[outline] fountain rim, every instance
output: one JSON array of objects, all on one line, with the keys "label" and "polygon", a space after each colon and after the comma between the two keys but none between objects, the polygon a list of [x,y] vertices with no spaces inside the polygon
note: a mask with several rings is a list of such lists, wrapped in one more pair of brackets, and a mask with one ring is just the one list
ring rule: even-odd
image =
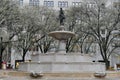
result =
[{"label": "fountain rim", "polygon": [[51,32],[47,35],[51,36],[51,34],[61,33],[62,34],[73,34],[71,35],[75,36],[75,33],[70,31],[53,31]]},{"label": "fountain rim", "polygon": [[[74,37],[75,35],[75,33],[70,31],[66,31],[62,30],[64,31],[53,31],[48,34],[50,36],[58,40],[65,40],[71,37]],[[60,34],[58,35],[64,35],[64,36],[68,35],[68,37],[64,38],[59,38],[58,36],[54,36],[56,35]]]}]

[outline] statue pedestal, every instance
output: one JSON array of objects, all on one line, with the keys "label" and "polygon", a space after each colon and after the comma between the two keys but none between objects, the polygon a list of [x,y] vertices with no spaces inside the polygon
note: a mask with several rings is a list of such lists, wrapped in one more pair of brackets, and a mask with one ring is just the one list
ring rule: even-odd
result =
[{"label": "statue pedestal", "polygon": [[64,40],[60,40],[59,42],[58,53],[62,54],[66,54],[66,44]]}]

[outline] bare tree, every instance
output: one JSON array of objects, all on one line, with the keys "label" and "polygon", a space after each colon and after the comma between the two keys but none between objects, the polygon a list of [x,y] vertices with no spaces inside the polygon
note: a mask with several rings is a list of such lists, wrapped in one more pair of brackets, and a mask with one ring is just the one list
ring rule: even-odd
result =
[{"label": "bare tree", "polygon": [[49,51],[51,44],[52,43],[54,43],[53,38],[49,37],[48,34],[49,32],[53,31],[58,30],[59,26],[59,23],[57,19],[58,16],[56,14],[58,13],[56,11],[51,9],[46,8],[45,7],[43,11],[45,12],[41,15],[43,16],[43,20],[42,24],[43,22],[42,26],[43,28],[40,33],[42,33],[40,34],[45,36],[45,37],[39,41],[38,40],[38,45],[42,53],[45,53]]},{"label": "bare tree", "polygon": [[79,25],[77,29],[82,32],[86,34],[86,35],[88,34],[93,37],[94,42],[97,42],[98,46],[99,44],[100,53],[102,57],[104,62],[105,62],[107,70],[109,67],[109,60],[111,53],[114,49],[111,49],[111,45],[113,41],[114,37],[112,37],[113,34],[111,33],[115,30],[120,29],[119,25],[120,23],[120,11],[118,9],[110,7],[107,7],[104,2],[96,0],[94,0],[92,5],[90,4],[86,4],[86,3],[84,4],[80,7],[75,8],[75,6],[73,10],[78,9],[75,11],[77,11],[75,15],[72,16],[75,17],[75,16],[80,19],[78,20],[81,21],[78,25]]},{"label": "bare tree", "polygon": [[[66,26],[67,30],[75,32],[76,36],[76,37],[71,38],[67,40],[66,48],[66,52],[73,52],[76,47],[78,47],[78,50],[76,51],[80,51],[82,54],[84,52],[83,48],[83,44],[88,35],[88,34],[85,33],[80,31],[81,30],[86,28],[84,27],[84,28],[81,26],[84,26],[84,23],[83,25],[84,21],[80,19],[81,14],[79,10],[81,7],[71,7],[69,11],[69,8],[66,12],[66,23],[65,28]],[[81,27],[79,27],[80,25]],[[79,50],[80,49],[82,50]]]},{"label": "bare tree", "polygon": [[45,52],[45,54],[48,50],[52,40],[54,40],[47,36],[48,33],[56,28],[56,24],[54,14],[53,15],[53,10],[49,10],[48,8],[42,7],[33,7],[25,6],[25,8],[21,10],[21,12],[19,24],[18,31],[20,31],[18,35],[17,34],[18,38],[18,42],[17,44],[18,44],[17,46],[20,50],[21,48],[23,52],[22,55],[22,61],[25,61],[25,57],[27,53],[27,51],[31,49],[32,48],[39,47],[41,51],[41,52]]},{"label": "bare tree", "polygon": [[[9,0],[1,0],[0,5],[0,27],[1,29],[5,28],[8,33],[10,32],[13,26],[12,27],[13,23],[18,23],[15,21],[18,21],[18,15],[19,13],[17,5],[13,4],[15,3]],[[9,43],[11,43],[10,39],[11,40],[13,38],[14,34],[10,34],[7,42],[2,41],[3,40],[1,36],[1,42],[0,55],[0,69],[1,67],[3,53],[4,49],[5,50]],[[4,35],[2,34],[0,34],[0,35]]]}]

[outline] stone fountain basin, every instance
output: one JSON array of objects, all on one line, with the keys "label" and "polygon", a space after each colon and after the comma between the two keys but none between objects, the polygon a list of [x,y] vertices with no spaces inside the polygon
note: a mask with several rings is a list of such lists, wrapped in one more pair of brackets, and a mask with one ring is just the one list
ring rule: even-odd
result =
[{"label": "stone fountain basin", "polygon": [[104,63],[94,62],[35,62],[31,61],[33,62],[22,62],[18,64],[20,64],[18,70],[20,71],[35,72],[41,72],[46,73],[46,72],[50,73],[54,73],[58,72],[56,73],[61,72],[59,73],[63,72],[67,73],[72,72],[77,72],[75,73],[82,72],[97,72],[95,73],[101,72],[105,72],[105,67]]},{"label": "stone fountain basin", "polygon": [[70,31],[52,31],[54,32],[50,32],[48,35],[58,40],[65,40],[71,37],[75,36],[75,33]]}]

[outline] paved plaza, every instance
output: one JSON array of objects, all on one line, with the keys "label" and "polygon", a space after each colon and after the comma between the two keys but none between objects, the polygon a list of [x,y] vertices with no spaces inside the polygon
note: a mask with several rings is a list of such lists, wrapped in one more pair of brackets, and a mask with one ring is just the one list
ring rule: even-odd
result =
[{"label": "paved plaza", "polygon": [[114,78],[110,79],[106,78],[108,79],[81,79],[69,78],[56,78],[52,79],[54,78],[49,79],[51,78],[47,79],[30,79],[18,77],[17,78],[9,77],[10,78],[6,78],[0,79],[1,80],[119,80],[119,78]]},{"label": "paved plaza", "polygon": [[[63,73],[62,77],[60,72],[59,75],[55,74],[57,75],[56,77],[54,73],[48,73],[50,74],[46,73],[42,73],[44,74],[42,78],[31,78],[29,74],[31,73],[27,72],[23,72],[14,70],[0,70],[0,80],[120,80],[120,71],[109,71],[105,72],[107,73],[107,76],[104,78],[102,78],[98,79],[100,78],[96,78],[93,76],[88,76],[87,77],[88,73],[85,74],[84,72],[82,73],[71,73],[73,75],[70,75],[70,73],[66,73],[67,74]],[[92,71],[91,74],[92,75],[93,75]]]},{"label": "paved plaza", "polygon": [[88,78],[84,79],[78,78],[49,78],[37,79],[32,79],[25,77],[9,77],[5,78],[0,78],[0,80],[120,80],[120,78],[108,78],[100,79],[94,78],[92,79]]}]

